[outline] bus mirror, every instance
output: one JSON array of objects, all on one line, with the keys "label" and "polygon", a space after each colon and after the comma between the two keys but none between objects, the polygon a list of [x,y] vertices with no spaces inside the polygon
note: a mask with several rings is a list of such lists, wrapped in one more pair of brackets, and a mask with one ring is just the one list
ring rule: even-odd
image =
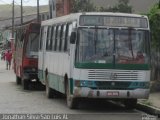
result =
[{"label": "bus mirror", "polygon": [[72,32],[71,34],[70,41],[71,44],[75,44],[76,34],[76,32]]}]

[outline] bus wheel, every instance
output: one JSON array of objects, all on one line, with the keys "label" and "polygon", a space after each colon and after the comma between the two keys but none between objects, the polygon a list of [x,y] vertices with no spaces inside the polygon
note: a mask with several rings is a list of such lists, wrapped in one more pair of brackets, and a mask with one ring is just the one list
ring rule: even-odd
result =
[{"label": "bus wheel", "polygon": [[79,98],[73,98],[70,94],[69,90],[69,86],[67,84],[66,86],[67,90],[66,88],[67,92],[67,98],[66,96],[67,102],[67,106],[71,109],[77,109],[79,104],[78,99]]},{"label": "bus wheel", "polygon": [[17,76],[16,77],[16,81],[17,85],[20,85],[21,83],[21,78]]},{"label": "bus wheel", "polygon": [[22,81],[22,85],[24,90],[29,90],[29,80],[27,79],[23,79]]},{"label": "bus wheel", "polygon": [[55,93],[53,89],[49,87],[49,83],[47,79],[46,80],[46,94],[47,98],[55,98],[55,94],[54,96]]},{"label": "bus wheel", "polygon": [[125,101],[124,99],[124,104],[127,110],[128,109],[132,109],[136,108],[137,103],[137,99],[126,99]]}]

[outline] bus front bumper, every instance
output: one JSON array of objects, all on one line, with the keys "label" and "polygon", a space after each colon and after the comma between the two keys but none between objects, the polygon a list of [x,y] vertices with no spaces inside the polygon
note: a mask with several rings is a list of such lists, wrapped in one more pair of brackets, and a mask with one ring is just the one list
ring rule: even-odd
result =
[{"label": "bus front bumper", "polygon": [[73,93],[73,97],[78,97],[93,98],[106,98],[110,99],[119,98],[124,99],[122,98],[126,99],[129,98],[144,99],[148,99],[150,90],[148,89],[143,89],[127,90],[105,90],[93,89],[85,87],[74,87]]}]

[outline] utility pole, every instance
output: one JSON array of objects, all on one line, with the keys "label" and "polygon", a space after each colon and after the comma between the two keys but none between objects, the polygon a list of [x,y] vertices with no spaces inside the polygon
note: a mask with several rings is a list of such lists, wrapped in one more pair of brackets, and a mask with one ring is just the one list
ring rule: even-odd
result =
[{"label": "utility pole", "polygon": [[23,0],[21,0],[21,25],[23,25]]},{"label": "utility pole", "polygon": [[13,48],[14,44],[13,46],[14,40],[14,17],[15,19],[14,10],[14,0],[13,0],[12,7],[12,38],[10,38],[10,44],[7,45],[8,48],[9,46],[13,53]]},{"label": "utility pole", "polygon": [[39,15],[39,0],[37,0],[37,22],[40,22]]},{"label": "utility pole", "polygon": [[14,0],[13,0],[12,7],[12,38],[14,38]]}]

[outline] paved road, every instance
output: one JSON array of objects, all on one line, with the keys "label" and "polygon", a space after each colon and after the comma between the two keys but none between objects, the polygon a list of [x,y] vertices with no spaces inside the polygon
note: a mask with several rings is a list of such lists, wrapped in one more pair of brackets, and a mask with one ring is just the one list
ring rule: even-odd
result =
[{"label": "paved road", "polygon": [[[104,101],[99,103],[98,102],[86,101],[85,102],[81,104],[81,106],[79,110],[71,110],[67,108],[66,103],[64,98],[54,99],[47,99],[44,91],[33,90],[31,91],[24,91],[21,86],[17,86],[15,82],[15,76],[12,70],[5,70],[5,63],[4,61],[0,61],[0,113],[27,113],[31,114],[42,113],[48,113],[46,114],[52,113],[50,114],[56,113],[77,114],[79,115],[77,116],[71,116],[76,118],[73,119],[86,120],[91,120],[89,119],[96,120],[98,119],[101,120],[142,120],[142,112],[135,110],[126,110],[125,108],[109,102]],[[84,115],[80,115],[78,114],[86,114]]]}]

